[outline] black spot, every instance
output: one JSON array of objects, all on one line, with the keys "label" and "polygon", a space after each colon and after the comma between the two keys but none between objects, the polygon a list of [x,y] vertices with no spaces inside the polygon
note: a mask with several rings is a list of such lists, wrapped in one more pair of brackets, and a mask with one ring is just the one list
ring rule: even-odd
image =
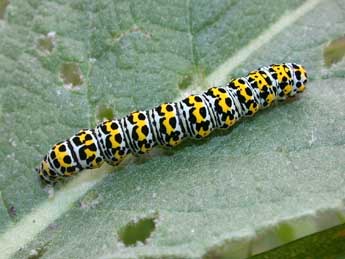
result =
[{"label": "black spot", "polygon": [[75,172],[75,168],[76,167],[72,166],[67,168],[67,172],[71,173],[74,172]]},{"label": "black spot", "polygon": [[176,141],[180,140],[179,139],[179,137],[180,136],[177,135],[173,136],[173,140]]},{"label": "black spot", "polygon": [[226,93],[226,90],[222,88],[218,88],[219,92],[224,93]]},{"label": "black spot", "polygon": [[146,137],[148,135],[149,131],[147,126],[145,124],[142,128],[142,132]]},{"label": "black spot", "polygon": [[131,114],[127,116],[128,121],[133,124],[134,123],[133,119],[133,115]]},{"label": "black spot", "polygon": [[78,146],[82,145],[84,143],[81,142],[79,137],[74,137],[72,140],[75,145]]},{"label": "black spot", "polygon": [[283,91],[284,89],[288,84],[287,82],[282,82],[278,85],[280,86]]},{"label": "black spot", "polygon": [[122,156],[124,155],[124,151],[123,150],[119,150],[118,153],[121,157]]},{"label": "black spot", "polygon": [[85,138],[85,140],[92,140],[92,138],[91,134],[87,134]]},{"label": "black spot", "polygon": [[102,158],[98,157],[96,159],[96,163],[98,164],[102,162]]},{"label": "black spot", "polygon": [[299,82],[296,83],[297,88],[300,88],[301,87],[301,83]]},{"label": "black spot", "polygon": [[144,114],[143,113],[139,113],[138,117],[140,121],[141,120],[145,120],[146,118]]},{"label": "black spot", "polygon": [[228,85],[229,88],[236,89],[236,87],[233,81],[231,81]]},{"label": "black spot", "polygon": [[113,122],[111,124],[111,129],[114,130],[118,129],[118,127],[117,123]]},{"label": "black spot", "polygon": [[173,107],[171,105],[167,105],[166,108],[166,110],[170,112],[173,111]]},{"label": "black spot", "polygon": [[86,160],[89,165],[95,158],[95,155],[90,156],[87,160]]},{"label": "black spot", "polygon": [[191,109],[190,114],[189,120],[191,124],[192,122],[192,124],[196,123],[196,119],[194,115],[192,114],[193,110],[194,109]]},{"label": "black spot", "polygon": [[154,109],[160,116],[165,115],[162,113],[162,109],[161,105],[159,106]]},{"label": "black spot", "polygon": [[288,67],[284,65],[285,69],[286,72],[289,77],[291,77],[291,73],[289,67]]},{"label": "black spot", "polygon": [[300,80],[301,78],[301,72],[299,71],[295,71],[295,73],[297,80]]},{"label": "black spot", "polygon": [[61,152],[65,152],[66,150],[66,146],[65,145],[61,145],[59,148],[60,153]]},{"label": "black spot", "polygon": [[65,156],[63,159],[63,161],[67,164],[71,164],[72,161],[70,156]]},{"label": "black spot", "polygon": [[87,157],[85,151],[85,147],[83,147],[79,149],[79,156],[81,160],[85,160]]},{"label": "black spot", "polygon": [[213,88],[209,88],[205,94],[209,96],[214,97],[215,95],[213,93]]},{"label": "black spot", "polygon": [[123,142],[122,141],[122,137],[121,134],[116,134],[115,137],[115,141],[119,143]]},{"label": "black spot", "polygon": [[175,117],[173,117],[169,119],[169,123],[174,129],[176,126],[176,124],[177,122]]},{"label": "black spot", "polygon": [[60,166],[60,164],[56,158],[55,160],[54,158],[53,163],[56,168],[59,168]]},{"label": "black spot", "polygon": [[97,147],[94,143],[90,145],[88,145],[88,149],[95,152],[96,150],[97,152]]},{"label": "black spot", "polygon": [[245,98],[241,95],[239,93],[238,98],[239,102],[242,103],[246,103],[246,102]]},{"label": "black spot", "polygon": [[109,134],[106,138],[106,146],[107,148],[111,148],[112,146],[110,139],[110,135]]},{"label": "black spot", "polygon": [[282,81],[288,81],[287,77],[283,76],[282,79]]},{"label": "black spot", "polygon": [[195,96],[194,99],[196,102],[202,102],[202,100],[199,96]]},{"label": "black spot", "polygon": [[245,81],[241,78],[237,80],[239,81],[238,82],[241,84],[245,84]]},{"label": "black spot", "polygon": [[164,123],[165,119],[163,118],[162,117],[159,121],[160,129],[161,133],[166,134],[167,131],[166,130]]},{"label": "black spot", "polygon": [[272,82],[270,78],[268,77],[266,77],[265,80],[268,85],[272,85]]},{"label": "black spot", "polygon": [[226,105],[229,107],[233,106],[232,105],[232,101],[231,98],[227,97],[225,100]]},{"label": "black spot", "polygon": [[222,113],[222,109],[220,105],[219,104],[219,100],[216,100],[214,109],[218,112],[216,113]]},{"label": "black spot", "polygon": [[206,118],[206,113],[207,115],[206,109],[207,108],[203,107],[201,108],[200,109],[200,113],[203,118]]},{"label": "black spot", "polygon": [[210,127],[210,121],[206,121],[202,123],[204,130],[208,130]]},{"label": "black spot", "polygon": [[105,124],[102,124],[100,127],[102,132],[106,133],[107,132],[107,128]]},{"label": "black spot", "polygon": [[55,159],[56,158],[56,154],[55,151],[52,151],[50,154],[51,159]]},{"label": "black spot", "polygon": [[248,96],[252,96],[252,92],[249,87],[246,87],[245,89],[246,93]]},{"label": "black spot", "polygon": [[258,85],[256,81],[254,81],[250,83],[253,88],[258,88]]},{"label": "black spot", "polygon": [[269,93],[267,92],[261,92],[260,94],[260,98],[265,100],[268,96]]},{"label": "black spot", "polygon": [[137,128],[138,130],[138,126],[134,126],[132,132],[132,136],[133,140],[136,140],[137,142],[138,138],[139,138],[137,133],[136,132]]}]

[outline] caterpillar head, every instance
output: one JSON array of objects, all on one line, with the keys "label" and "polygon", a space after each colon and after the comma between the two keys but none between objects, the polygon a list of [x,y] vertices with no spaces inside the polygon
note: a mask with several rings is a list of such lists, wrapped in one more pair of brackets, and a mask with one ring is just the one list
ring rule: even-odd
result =
[{"label": "caterpillar head", "polygon": [[55,144],[42,161],[40,165],[37,169],[37,172],[42,181],[47,184],[53,184],[57,182],[60,178],[71,176],[75,174],[80,171],[77,161],[73,158],[73,154],[68,145],[68,140]]},{"label": "caterpillar head", "polygon": [[298,64],[292,63],[288,64],[287,65],[293,68],[291,70],[293,74],[293,87],[294,91],[293,92],[294,94],[303,92],[305,89],[305,85],[307,82],[307,78],[308,78],[306,70],[303,66]]},{"label": "caterpillar head", "polygon": [[298,64],[292,63],[287,63],[283,64],[275,64],[271,65],[269,70],[274,79],[276,80],[278,85],[277,94],[277,100],[284,100],[289,97],[292,97],[299,93],[303,92],[305,89],[305,85],[307,81],[307,75],[306,71],[304,67]]}]

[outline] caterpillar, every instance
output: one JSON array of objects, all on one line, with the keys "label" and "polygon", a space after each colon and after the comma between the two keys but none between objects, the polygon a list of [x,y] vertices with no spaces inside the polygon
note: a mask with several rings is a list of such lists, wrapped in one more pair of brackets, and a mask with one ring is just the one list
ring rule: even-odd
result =
[{"label": "caterpillar", "polygon": [[164,103],[152,109],[145,111],[135,111],[124,117],[119,119],[103,121],[93,129],[83,129],[68,139],[54,145],[43,159],[37,170],[42,181],[48,184],[54,184],[60,179],[74,175],[85,169],[99,168],[105,162],[115,166],[131,153],[136,155],[148,152],[157,145],[172,147],[178,145],[184,138],[203,138],[209,135],[214,129],[230,127],[243,117],[252,116],[259,110],[266,108],[277,102],[293,96],[304,91],[307,80],[307,72],[303,66],[293,63],[284,63],[261,67],[251,72],[247,76],[231,80],[225,87],[212,87],[202,94],[191,95],[178,102],[170,103]]}]

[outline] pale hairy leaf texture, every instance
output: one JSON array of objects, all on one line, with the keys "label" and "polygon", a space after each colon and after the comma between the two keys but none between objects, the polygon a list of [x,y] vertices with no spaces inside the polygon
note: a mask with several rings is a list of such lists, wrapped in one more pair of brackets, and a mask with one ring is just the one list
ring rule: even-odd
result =
[{"label": "pale hairy leaf texture", "polygon": [[[0,255],[6,258],[187,258],[242,258],[257,254],[344,222],[345,218],[345,84],[345,63],[342,46],[345,23],[345,3],[341,0],[216,0],[121,1],[109,0],[92,1],[42,0],[0,0]],[[50,195],[40,185],[34,169],[52,145],[72,135],[82,128],[92,128],[104,117],[121,117],[134,110],[151,108],[162,102],[176,101],[190,93],[199,93],[213,84],[220,84],[232,77],[242,76],[263,65],[294,61],[306,66],[310,79],[305,93],[295,100],[260,112],[255,116],[240,122],[230,130],[220,131],[201,141],[188,141],[173,149],[157,148],[146,156],[129,158],[119,167],[105,166],[97,170],[88,171],[66,183],[58,185]]]}]

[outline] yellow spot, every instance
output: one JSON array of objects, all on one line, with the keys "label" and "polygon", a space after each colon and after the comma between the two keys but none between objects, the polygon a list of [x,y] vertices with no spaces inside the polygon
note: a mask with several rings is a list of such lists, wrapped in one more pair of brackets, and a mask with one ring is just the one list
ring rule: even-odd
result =
[{"label": "yellow spot", "polygon": [[[190,105],[191,103],[195,109],[194,110],[192,113],[194,116],[196,120],[196,124],[204,123],[206,120],[207,119],[202,117],[200,110],[205,107],[204,106],[203,102],[199,102],[195,100],[195,95],[194,97],[193,95],[188,97]],[[211,133],[211,130],[204,130],[202,127],[198,132],[199,135],[203,137],[205,137]]]},{"label": "yellow spot", "polygon": [[290,94],[292,90],[292,86],[291,85],[287,85],[284,89],[284,94],[286,95]]},{"label": "yellow spot", "polygon": [[272,94],[270,94],[266,97],[266,101],[269,105],[276,99],[275,95],[271,93]]},{"label": "yellow spot", "polygon": [[[144,126],[148,127],[147,122],[146,120],[141,120],[139,119],[139,115],[143,113],[140,112],[134,112],[131,114],[133,117],[133,121],[136,126],[138,126],[138,129],[137,127],[136,132],[138,136],[138,141],[142,141],[146,139],[147,137],[143,132],[142,130]],[[152,149],[150,148],[146,148],[145,145],[143,145],[140,147],[140,151],[145,152],[147,152]]]},{"label": "yellow spot", "polygon": [[247,102],[253,99],[253,97],[247,94],[246,89],[249,87],[244,83],[239,82],[240,79],[236,79],[232,82],[234,82],[235,86],[240,92],[240,94],[244,97],[246,102]]},{"label": "yellow spot", "polygon": [[170,119],[176,116],[174,112],[172,111],[169,112],[167,109],[168,104],[162,104],[161,106],[161,110],[164,114],[164,119],[163,124],[165,128],[167,133],[170,137],[171,133],[173,133],[174,129],[169,123]]},{"label": "yellow spot", "polygon": [[[215,87],[210,89],[212,91],[214,96],[218,97],[219,102],[218,102],[221,108],[223,113],[226,113],[232,110],[232,107],[227,105],[226,100],[226,98],[229,98],[227,93],[221,93],[223,92],[219,91],[219,88]],[[236,120],[235,119],[231,120],[229,115],[228,117],[227,115],[225,122],[224,122],[226,126],[230,127],[231,126],[234,124],[235,124]]]},{"label": "yellow spot", "polygon": [[70,164],[65,163],[63,157],[71,155],[68,152],[68,150],[66,146],[66,151],[63,152],[59,151],[59,147],[62,146],[64,146],[64,144],[58,144],[60,145],[55,146],[54,151],[56,155],[56,157],[61,167],[65,167],[66,168],[70,166]]}]

